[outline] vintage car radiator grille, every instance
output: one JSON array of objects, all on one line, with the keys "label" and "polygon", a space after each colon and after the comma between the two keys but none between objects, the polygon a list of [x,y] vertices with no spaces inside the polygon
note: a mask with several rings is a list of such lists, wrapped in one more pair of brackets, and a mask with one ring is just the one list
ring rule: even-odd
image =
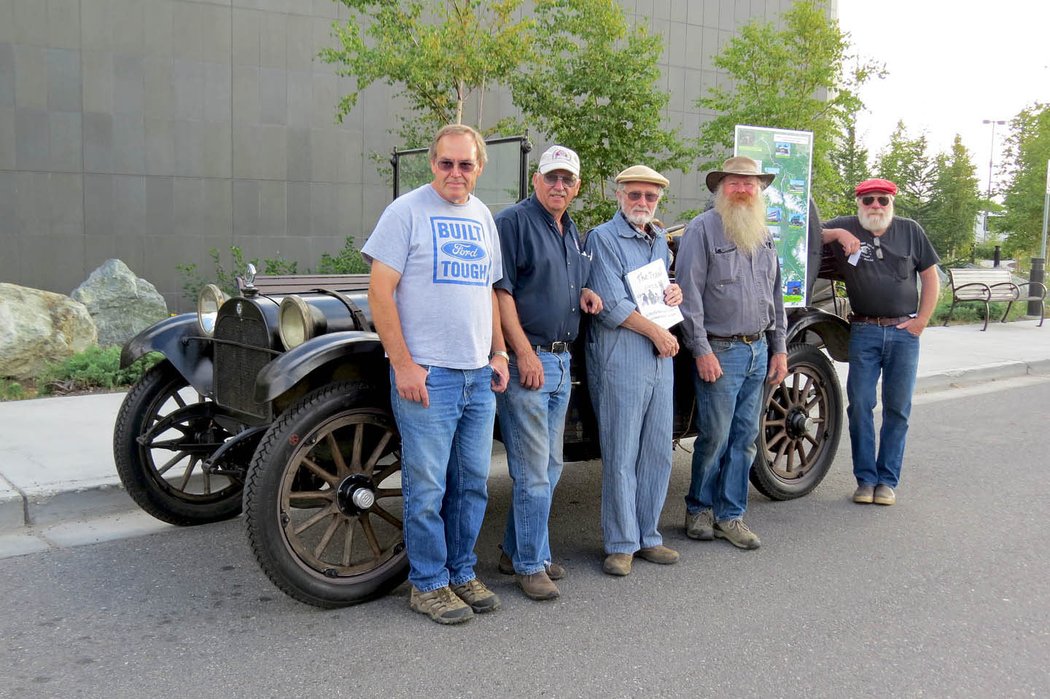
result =
[{"label": "vintage car radiator grille", "polygon": [[254,400],[256,374],[275,356],[270,353],[270,336],[265,322],[258,310],[253,304],[243,303],[241,316],[220,313],[215,329],[214,370],[215,399],[218,404],[237,411],[269,420],[269,405]]}]

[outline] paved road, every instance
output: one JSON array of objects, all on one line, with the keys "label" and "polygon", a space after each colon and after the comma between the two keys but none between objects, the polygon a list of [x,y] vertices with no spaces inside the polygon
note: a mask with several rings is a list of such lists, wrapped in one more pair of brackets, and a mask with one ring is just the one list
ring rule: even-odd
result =
[{"label": "paved road", "polygon": [[374,696],[852,696],[1046,696],[1050,650],[1050,548],[1043,533],[1050,523],[1050,503],[1045,496],[1049,379],[1033,378],[923,396],[917,404],[899,505],[891,508],[852,505],[847,440],[827,480],[809,498],[772,504],[753,492],[749,520],[764,539],[762,550],[742,553],[721,542],[687,541],[680,530],[689,456],[679,453],[664,517],[665,536],[684,555],[679,565],[665,568],[639,561],[632,576],[618,580],[600,574],[597,463],[570,465],[558,494],[553,522],[554,549],[571,571],[554,603],[527,602],[495,568],[495,551],[510,488],[506,478],[493,478],[491,509],[482,534],[480,574],[503,595],[505,609],[457,628],[440,627],[409,611],[405,586],[386,598],[353,608],[325,612],[296,603],[274,589],[253,564],[239,520],[193,529],[165,528],[154,534],[0,560],[0,667],[5,668],[0,697],[169,697]]}]

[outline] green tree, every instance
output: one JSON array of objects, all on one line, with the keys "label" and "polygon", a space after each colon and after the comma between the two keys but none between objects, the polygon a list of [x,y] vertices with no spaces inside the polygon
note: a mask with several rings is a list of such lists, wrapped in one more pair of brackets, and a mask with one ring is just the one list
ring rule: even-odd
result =
[{"label": "green tree", "polygon": [[1047,184],[1047,169],[1050,158],[1050,105],[1037,102],[1019,112],[1010,123],[1011,133],[1006,142],[1004,162],[1008,177],[1004,200],[1006,212],[1001,218],[993,219],[995,229],[1006,233],[1004,248],[1009,256],[1025,257],[1039,254],[1042,236],[1043,210]]},{"label": "green tree", "polygon": [[[334,29],[341,48],[322,49],[320,56],[326,62],[336,64],[338,74],[355,78],[356,88],[340,100],[336,115],[341,119],[355,106],[360,92],[377,81],[399,86],[412,111],[400,117],[400,134],[405,145],[420,145],[433,130],[448,123],[469,123],[479,129],[484,125],[484,97],[486,89],[506,84],[509,77],[531,58],[532,19],[518,18],[523,0],[445,0],[441,3],[418,0],[338,0],[353,13],[348,21]],[[464,115],[468,100],[473,97],[477,112],[469,118]]]},{"label": "green tree", "polygon": [[881,151],[876,159],[875,170],[878,177],[893,181],[898,187],[895,204],[895,211],[898,215],[923,221],[926,208],[930,200],[934,181],[934,164],[928,153],[927,139],[923,133],[914,137],[910,136],[903,121],[899,121],[886,148]]},{"label": "green tree", "polygon": [[822,210],[822,214],[827,218],[842,215],[851,215],[856,213],[855,197],[854,193],[856,184],[871,177],[868,150],[858,141],[856,133],[856,111],[844,115],[842,135],[838,144],[829,152],[829,157],[838,175],[838,188],[826,193],[827,210]]},{"label": "green tree", "polygon": [[924,218],[921,222],[938,254],[945,261],[971,256],[973,251],[975,222],[983,200],[979,196],[976,168],[970,153],[963,144],[960,136],[956,135],[950,152],[936,155],[933,167],[935,173],[931,195]]},{"label": "green tree", "polygon": [[661,171],[688,169],[695,160],[695,150],[684,143],[676,130],[663,128],[661,120],[670,95],[657,88],[662,41],[642,27],[630,28],[622,7],[614,0],[535,0],[536,35],[535,52],[542,59],[529,62],[512,82],[513,101],[523,113],[525,125],[544,133],[548,139],[574,149],[581,158],[583,184],[574,215],[582,229],[608,219],[615,211],[615,201],[606,184],[620,169],[641,162]]},{"label": "green tree", "polygon": [[851,56],[849,38],[829,16],[824,3],[819,0],[798,0],[783,16],[783,29],[777,30],[772,23],[755,21],[745,25],[714,60],[716,66],[730,74],[733,84],[709,88],[707,95],[698,100],[698,107],[716,112],[717,116],[702,127],[699,142],[702,155],[718,159],[731,150],[736,124],[743,124],[809,131],[814,133],[814,197],[822,210],[837,210],[835,196],[843,187],[842,177],[828,155],[842,139],[847,119],[863,106],[856,90],[868,80],[884,76],[882,65]]}]

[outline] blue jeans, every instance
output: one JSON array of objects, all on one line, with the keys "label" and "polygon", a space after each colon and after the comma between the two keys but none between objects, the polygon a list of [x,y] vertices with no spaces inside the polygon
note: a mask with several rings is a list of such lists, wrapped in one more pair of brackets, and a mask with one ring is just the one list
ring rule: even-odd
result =
[{"label": "blue jeans", "polygon": [[477,558],[474,549],[487,504],[487,479],[490,467],[495,410],[495,397],[490,385],[493,370],[487,365],[475,370],[461,370],[430,366],[426,383],[430,404],[426,409],[420,403],[403,399],[398,395],[392,368],[390,374],[392,407],[402,439],[402,484],[404,504],[404,534],[410,567],[409,580],[420,592],[427,592],[452,584],[462,584],[476,577],[474,571]]},{"label": "blue jeans", "polygon": [[712,383],[701,380],[694,364],[693,377],[697,400],[697,433],[692,460],[691,484],[686,499],[687,510],[691,515],[708,508],[713,510],[716,521],[721,522],[742,517],[747,507],[749,472],[755,457],[768,361],[767,342],[761,339],[752,344],[736,341],[711,340],[710,345],[720,363],[723,375]]},{"label": "blue jeans", "polygon": [[[849,345],[849,370],[847,383],[848,415],[854,475],[859,486],[885,484],[895,488],[899,481],[918,364],[919,338],[906,330],[867,323],[852,323]],[[882,378],[882,398],[883,412],[877,459],[876,453],[873,411],[876,405],[876,387],[881,372]]]},{"label": "blue jeans", "polygon": [[571,390],[569,353],[538,352],[544,374],[544,385],[535,391],[521,386],[518,365],[513,359],[509,365],[510,380],[506,392],[497,395],[498,414],[503,441],[506,448],[509,472],[513,480],[513,491],[502,549],[513,561],[516,572],[527,575],[542,571],[551,561],[548,528],[548,521],[553,494],[563,469],[563,440],[565,419]]}]

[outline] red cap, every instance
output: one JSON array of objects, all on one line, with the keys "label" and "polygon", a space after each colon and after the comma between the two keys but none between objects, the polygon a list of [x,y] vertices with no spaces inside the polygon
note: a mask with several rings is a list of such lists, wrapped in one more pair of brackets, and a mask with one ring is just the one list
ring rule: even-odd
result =
[{"label": "red cap", "polygon": [[891,181],[885,179],[873,178],[864,181],[858,184],[855,189],[855,195],[858,197],[868,194],[877,192],[882,193],[887,193],[891,195],[896,195],[897,191],[897,186]]}]

